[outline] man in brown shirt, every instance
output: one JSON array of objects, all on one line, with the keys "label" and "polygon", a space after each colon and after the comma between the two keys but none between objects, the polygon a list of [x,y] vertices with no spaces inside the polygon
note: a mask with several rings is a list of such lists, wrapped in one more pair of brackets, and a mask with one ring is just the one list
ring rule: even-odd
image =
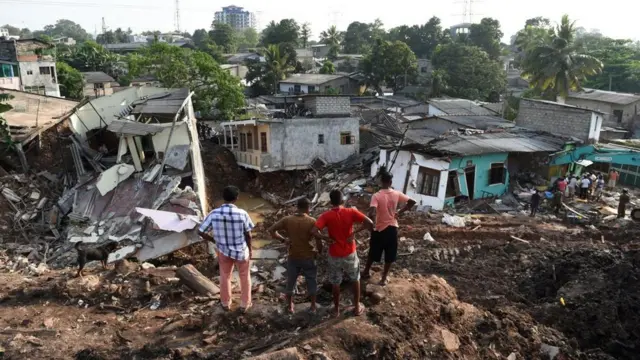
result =
[{"label": "man in brown shirt", "polygon": [[[316,238],[315,243],[315,249],[312,243],[312,230],[316,221],[313,217],[309,216],[310,204],[308,199],[304,198],[298,201],[296,214],[283,218],[271,227],[269,231],[274,238],[283,241],[289,245],[288,261],[287,268],[287,284],[286,291],[289,310],[292,314],[294,311],[293,296],[293,291],[297,281],[298,275],[302,272],[307,284],[308,293],[311,299],[311,311],[316,312],[317,272],[317,268],[315,260],[317,254],[322,251],[322,244],[321,240]],[[281,235],[278,231],[284,231],[288,234],[288,239]]]}]

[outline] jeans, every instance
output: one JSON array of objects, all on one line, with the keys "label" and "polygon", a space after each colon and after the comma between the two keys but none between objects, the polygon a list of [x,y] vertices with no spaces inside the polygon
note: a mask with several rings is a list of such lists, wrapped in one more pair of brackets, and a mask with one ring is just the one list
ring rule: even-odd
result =
[{"label": "jeans", "polygon": [[228,257],[218,252],[218,257],[220,272],[220,296],[223,307],[231,307],[231,298],[232,294],[231,289],[231,278],[234,265],[238,267],[241,291],[241,302],[240,306],[243,308],[247,308],[252,305],[251,296],[251,286],[250,261],[249,259],[241,261]]},{"label": "jeans", "polygon": [[287,265],[287,278],[286,295],[292,295],[300,272],[304,276],[307,286],[308,295],[311,296],[315,295],[317,291],[317,266],[314,259],[289,259]]}]

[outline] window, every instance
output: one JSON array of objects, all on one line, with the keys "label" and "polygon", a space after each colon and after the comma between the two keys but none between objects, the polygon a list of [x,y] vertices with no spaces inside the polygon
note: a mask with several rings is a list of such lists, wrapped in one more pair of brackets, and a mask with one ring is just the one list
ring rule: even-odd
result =
[{"label": "window", "polygon": [[246,134],[247,138],[248,149],[253,149],[253,134],[250,132]]},{"label": "window", "polygon": [[345,92],[345,85],[340,85],[340,94],[344,94]]},{"label": "window", "polygon": [[614,110],[613,113],[614,117],[618,123],[621,123],[622,121],[623,115],[623,111],[621,110]]},{"label": "window", "polygon": [[315,92],[316,91],[315,86],[311,85],[309,85],[308,88],[308,93],[310,93],[310,94]]},{"label": "window", "polygon": [[41,67],[39,68],[40,72],[40,75],[51,75],[51,68],[49,67]]},{"label": "window", "polygon": [[324,144],[324,134],[318,134],[318,144]]},{"label": "window", "polygon": [[261,132],[260,135],[261,151],[264,153],[268,152],[267,141],[267,133],[265,132]]},{"label": "window", "polygon": [[417,186],[417,190],[419,194],[435,197],[439,196],[438,195],[438,191],[440,179],[440,172],[436,170],[424,167],[420,167],[418,173]]},{"label": "window", "polygon": [[506,173],[505,164],[503,163],[492,163],[491,168],[489,172],[489,185],[504,184],[506,183]]},{"label": "window", "polygon": [[351,145],[355,144],[355,137],[351,135],[351,132],[341,132],[340,135],[340,144],[343,145]]},{"label": "window", "polygon": [[31,70],[27,70],[26,74],[27,72],[27,75],[33,75],[33,71]]},{"label": "window", "polygon": [[301,86],[299,85],[294,85],[294,93],[296,93],[296,94],[301,92]]},{"label": "window", "polygon": [[102,83],[94,83],[94,88],[95,90],[100,89],[104,89],[104,84]]},{"label": "window", "polygon": [[421,67],[420,71],[422,72],[420,73],[427,73],[427,67]]},{"label": "window", "polygon": [[0,64],[0,77],[13,77],[12,74],[12,65],[8,64]]}]

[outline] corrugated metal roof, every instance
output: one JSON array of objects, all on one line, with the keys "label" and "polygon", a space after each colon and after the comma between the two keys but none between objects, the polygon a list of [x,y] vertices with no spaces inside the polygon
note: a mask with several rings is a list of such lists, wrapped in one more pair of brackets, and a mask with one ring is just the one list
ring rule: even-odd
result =
[{"label": "corrugated metal roof", "polygon": [[123,120],[114,120],[108,125],[107,130],[112,132],[117,133],[132,135],[140,135],[140,136],[162,132],[165,129],[161,126],[151,124],[147,124],[133,121]]},{"label": "corrugated metal roof", "polygon": [[429,99],[429,104],[435,107],[445,113],[451,115],[485,115],[489,116],[496,115],[496,112],[494,112],[481,106],[477,103],[473,101],[465,99]]},{"label": "corrugated metal roof", "polygon": [[176,114],[189,94],[189,90],[185,88],[180,89],[173,89],[163,94],[155,95],[146,99],[137,101],[132,104],[133,109],[131,113],[136,114],[144,113],[149,114]]},{"label": "corrugated metal roof", "polygon": [[621,105],[625,105],[640,101],[640,95],[638,95],[627,93],[623,93],[608,91],[593,89],[585,89],[580,92],[572,92],[569,94],[569,98],[581,99],[601,102],[617,104]]},{"label": "corrugated metal roof", "polygon": [[498,153],[521,152],[527,153],[536,152],[555,152],[561,150],[566,140],[543,132],[527,131],[518,131],[516,132],[511,132],[489,133],[473,135],[453,135],[441,140],[437,140],[431,143],[429,147],[442,152],[447,152],[462,155],[475,155],[491,153]]},{"label": "corrugated metal roof", "polygon": [[114,78],[103,72],[83,72],[82,75],[85,81],[90,84],[95,83],[104,83],[115,82]]},{"label": "corrugated metal roof", "polygon": [[448,120],[461,125],[481,130],[487,130],[492,128],[507,127],[511,127],[515,126],[513,122],[502,118],[497,116],[468,115],[467,115],[439,115],[434,117],[438,118]]},{"label": "corrugated metal roof", "polygon": [[322,84],[338,79],[345,77],[345,75],[319,74],[293,74],[286,79],[281,81],[281,83],[286,83],[306,85],[318,85]]}]

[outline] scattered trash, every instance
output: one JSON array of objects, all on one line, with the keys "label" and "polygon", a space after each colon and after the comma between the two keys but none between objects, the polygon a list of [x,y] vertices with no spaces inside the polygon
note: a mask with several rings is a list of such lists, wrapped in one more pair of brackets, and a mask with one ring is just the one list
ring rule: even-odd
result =
[{"label": "scattered trash", "polygon": [[452,216],[448,214],[444,213],[446,214],[443,214],[442,222],[450,226],[457,227],[464,227],[466,226],[464,218],[457,216]]},{"label": "scattered trash", "polygon": [[427,232],[426,234],[425,232],[425,236],[424,234],[423,240],[431,242],[435,242],[435,240],[429,232]]}]

